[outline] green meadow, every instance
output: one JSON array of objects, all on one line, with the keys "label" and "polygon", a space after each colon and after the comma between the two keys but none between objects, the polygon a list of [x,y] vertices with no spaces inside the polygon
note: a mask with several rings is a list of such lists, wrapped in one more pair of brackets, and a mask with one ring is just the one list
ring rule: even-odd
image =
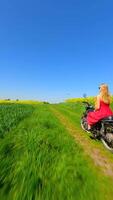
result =
[{"label": "green meadow", "polygon": [[[29,103],[9,103],[5,104],[1,101],[0,108],[0,199],[3,200],[87,200],[113,200],[113,176],[105,173],[100,169],[103,167],[96,166],[93,161],[78,141],[73,136],[68,128],[68,122],[66,126],[61,122],[66,119],[74,126],[78,135],[80,134],[87,139],[89,145],[98,149],[113,163],[113,158],[112,154],[103,148],[101,142],[91,141],[90,137],[80,128],[80,118],[84,108],[80,102],[72,103],[51,104]],[[60,120],[54,111],[61,113],[61,114],[65,118]]]}]

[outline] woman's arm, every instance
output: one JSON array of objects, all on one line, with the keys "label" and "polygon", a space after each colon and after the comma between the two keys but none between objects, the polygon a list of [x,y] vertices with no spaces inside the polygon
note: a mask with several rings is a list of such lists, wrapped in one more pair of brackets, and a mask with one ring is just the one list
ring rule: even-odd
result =
[{"label": "woman's arm", "polygon": [[95,110],[98,110],[100,107],[100,96],[98,95],[96,99],[95,106]]}]

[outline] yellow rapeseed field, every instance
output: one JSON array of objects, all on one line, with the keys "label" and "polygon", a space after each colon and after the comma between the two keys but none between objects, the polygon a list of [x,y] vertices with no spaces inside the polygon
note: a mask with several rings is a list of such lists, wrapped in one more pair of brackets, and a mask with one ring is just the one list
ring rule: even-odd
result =
[{"label": "yellow rapeseed field", "polygon": [[[96,96],[91,96],[87,97],[83,98],[84,97],[78,98],[71,98],[64,101],[70,103],[68,102],[73,103],[79,102],[80,103],[84,101],[88,101],[88,102],[93,104],[95,102],[96,98]],[[111,101],[113,104],[113,96],[111,96]]]}]

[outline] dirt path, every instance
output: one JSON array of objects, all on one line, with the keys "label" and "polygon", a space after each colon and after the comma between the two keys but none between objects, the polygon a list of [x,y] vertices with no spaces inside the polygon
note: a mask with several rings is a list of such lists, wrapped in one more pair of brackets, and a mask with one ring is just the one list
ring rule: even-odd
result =
[{"label": "dirt path", "polygon": [[105,175],[112,177],[113,177],[113,159],[111,159],[98,148],[96,147],[91,143],[90,142],[87,137],[84,137],[84,133],[80,133],[80,132],[67,117],[58,110],[57,109],[57,108],[51,106],[51,110],[60,121],[65,127],[71,135],[73,135],[75,139],[82,147],[83,148],[86,155],[90,156],[90,157],[93,161],[96,166],[98,166],[98,167],[104,174]]}]

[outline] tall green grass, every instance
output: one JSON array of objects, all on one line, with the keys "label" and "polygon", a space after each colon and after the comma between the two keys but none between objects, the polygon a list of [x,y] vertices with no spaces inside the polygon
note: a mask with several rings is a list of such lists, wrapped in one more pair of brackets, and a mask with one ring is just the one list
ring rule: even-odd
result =
[{"label": "tall green grass", "polygon": [[33,106],[29,105],[21,105],[6,103],[8,104],[0,104],[0,138],[4,137],[4,135],[5,133],[10,131],[12,128],[13,127],[17,125],[20,121],[32,113],[33,109]]},{"label": "tall green grass", "polygon": [[5,200],[86,200],[105,200],[110,199],[109,189],[104,190],[105,188],[95,170],[91,166],[87,158],[78,144],[76,144],[74,140],[61,124],[59,122],[53,114],[49,110],[49,108],[47,105],[37,106],[32,116],[22,121],[15,130],[7,134],[0,142],[0,199]]}]

